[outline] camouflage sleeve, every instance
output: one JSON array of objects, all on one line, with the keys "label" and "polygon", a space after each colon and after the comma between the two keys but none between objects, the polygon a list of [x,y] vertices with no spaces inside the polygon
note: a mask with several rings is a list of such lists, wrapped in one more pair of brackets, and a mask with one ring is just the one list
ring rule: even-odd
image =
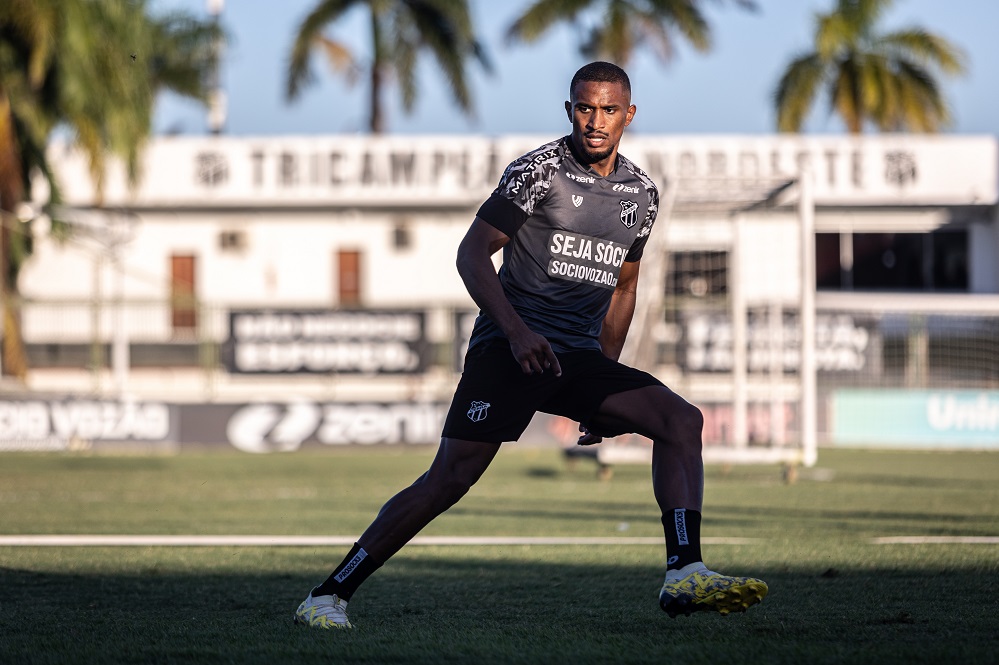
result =
[{"label": "camouflage sleeve", "polygon": [[631,247],[625,261],[633,262],[641,259],[651,231],[657,217],[659,204],[659,197],[658,190],[654,183],[648,177],[644,178],[646,189],[649,199],[647,210],[639,233]]},{"label": "camouflage sleeve", "polygon": [[477,211],[477,216],[512,237],[520,227],[534,212],[536,207],[543,199],[548,192],[559,166],[561,154],[556,141],[541,147],[520,157],[509,165],[502,176],[497,187]]}]

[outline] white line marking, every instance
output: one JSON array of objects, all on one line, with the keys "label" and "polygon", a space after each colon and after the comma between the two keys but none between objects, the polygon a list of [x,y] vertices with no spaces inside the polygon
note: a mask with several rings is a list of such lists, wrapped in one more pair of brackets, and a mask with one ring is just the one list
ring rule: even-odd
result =
[{"label": "white line marking", "polygon": [[[65,547],[72,546],[154,546],[222,547],[243,546],[340,546],[351,545],[357,540],[357,536],[279,536],[274,535],[252,536],[172,535],[15,535],[11,536],[0,536],[0,547],[28,546],[32,547],[47,546]],[[664,545],[663,539],[656,537],[494,537],[427,536],[414,538],[409,545],[453,546],[581,545]],[[709,538],[702,538],[702,544],[723,545],[740,545],[755,542],[752,538]]]},{"label": "white line marking", "polygon": [[900,536],[896,537],[884,537],[871,539],[873,544],[999,544],[999,536]]}]

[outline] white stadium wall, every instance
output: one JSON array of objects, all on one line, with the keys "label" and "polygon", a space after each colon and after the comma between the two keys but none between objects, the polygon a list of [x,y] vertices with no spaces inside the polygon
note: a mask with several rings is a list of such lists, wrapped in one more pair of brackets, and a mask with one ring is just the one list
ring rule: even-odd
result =
[{"label": "white stadium wall", "polygon": [[[21,274],[24,337],[35,354],[54,349],[54,359],[31,370],[28,389],[65,394],[81,392],[116,399],[124,395],[160,403],[242,403],[258,399],[282,403],[296,396],[329,406],[357,398],[384,405],[417,401],[438,415],[456,380],[464,331],[475,309],[454,269],[455,251],[474,214],[510,161],[554,136],[390,136],[228,137],[158,137],[148,144],[138,188],[129,189],[119,166],[109,173],[102,207],[97,209],[84,157],[61,144],[49,152],[66,202],[64,218],[84,226],[65,243],[43,235]],[[989,136],[650,136],[628,134],[621,149],[659,184],[663,197],[658,233],[665,235],[664,256],[715,252],[731,260],[738,209],[741,238],[737,278],[750,318],[746,416],[733,415],[731,333],[730,309],[682,311],[669,330],[649,325],[642,344],[676,343],[677,357],[658,358],[657,371],[706,410],[709,443],[731,440],[734,426],[779,439],[795,436],[798,349],[792,346],[803,285],[797,178],[811,173],[816,233],[924,233],[955,228],[968,231],[967,292],[928,296],[924,303],[999,295],[999,141]],[[419,371],[408,374],[354,371],[243,373],[235,361],[230,316],[270,309],[299,317],[355,307],[420,317],[424,329],[408,351],[419,357]],[[871,360],[878,349],[846,346],[820,349],[820,426],[833,443],[834,404],[853,409],[857,403],[836,388],[883,369]],[[171,256],[195,256],[197,326],[181,334],[171,318]],[[872,329],[870,304],[854,312],[840,299],[818,298],[839,308],[820,313],[819,328],[860,338]],[[339,303],[336,258],[341,251],[360,252],[360,295],[358,305]],[[898,385],[869,383],[862,388],[928,387],[915,359],[901,358]],[[784,327],[785,365],[767,360],[759,338]],[[676,339],[708,320],[730,347],[705,336],[701,348]],[[111,348],[117,342],[134,351],[126,375],[112,380]],[[115,255],[107,244],[107,227],[131,229]],[[41,414],[46,408],[18,403],[17,412]],[[320,339],[314,343],[344,350],[342,339]],[[766,312],[779,312],[781,323],[766,329]],[[886,348],[903,343],[890,336],[876,340]],[[733,203],[739,191],[753,191],[755,197]],[[841,368],[865,364],[862,371],[836,373]],[[157,366],[159,357],[173,358],[174,366]],[[930,394],[926,404],[951,404]],[[643,263],[643,275],[652,273],[652,260]]]}]

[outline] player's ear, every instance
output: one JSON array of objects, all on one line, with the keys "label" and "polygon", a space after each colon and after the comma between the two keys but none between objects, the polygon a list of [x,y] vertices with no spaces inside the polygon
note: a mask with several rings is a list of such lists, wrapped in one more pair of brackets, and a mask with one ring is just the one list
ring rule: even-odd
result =
[{"label": "player's ear", "polygon": [[625,126],[630,125],[637,111],[637,107],[633,104],[629,106],[626,115]]},{"label": "player's ear", "polygon": [[567,116],[567,117],[571,123],[572,121],[572,107],[571,102],[567,100],[566,102],[565,100],[565,108]]}]

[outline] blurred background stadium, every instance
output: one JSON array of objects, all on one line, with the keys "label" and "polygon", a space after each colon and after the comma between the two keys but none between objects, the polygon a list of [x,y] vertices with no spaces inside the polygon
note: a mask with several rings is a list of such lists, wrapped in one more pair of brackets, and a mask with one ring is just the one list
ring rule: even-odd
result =
[{"label": "blurred background stadium", "polygon": [[[615,34],[601,12],[623,4],[592,2],[582,14],[542,20],[529,2],[509,4],[498,36],[490,3],[454,3],[449,44],[420,61],[428,80],[417,85],[412,63],[433,39],[403,29],[409,3],[399,2],[382,20],[395,45],[381,62],[351,31],[372,32],[365,3],[309,21],[325,3],[299,2],[280,19],[291,31],[274,37],[282,78],[273,88],[309,107],[308,83],[326,77],[327,130],[233,130],[231,116],[247,113],[246,91],[225,84],[258,46],[241,3],[133,3],[140,17],[79,0],[68,5],[91,30],[85,57],[73,52],[73,27],[20,1],[1,11],[0,110],[5,120],[2,204],[5,314],[0,425],[1,450],[234,448],[250,452],[291,451],[306,447],[435,443],[476,311],[453,267],[457,243],[509,160],[565,131],[535,125],[389,131],[389,110],[402,118],[410,97],[430,96],[443,117],[471,106],[486,66],[519,83],[520,115],[542,114],[526,80],[553,72],[502,69],[509,49],[551,59],[535,42],[572,43],[556,55],[556,118],[571,71],[593,57],[634,64],[638,122],[621,149],[652,176],[663,192],[659,221],[643,263],[642,293],[624,360],[648,368],[705,412],[706,460],[814,464],[822,446],[995,449],[999,434],[999,149],[992,129],[965,132],[948,99],[950,77],[982,72],[960,35],[908,30],[928,3],[805,2],[791,41],[805,53],[775,53],[781,63],[753,98],[768,106],[768,130],[678,132],[657,120],[658,73],[695,66],[714,43],[735,69],[740,55],[724,48],[725,24],[760,26],[774,22],[781,4],[761,1],[702,7],[703,32],[671,13],[659,17],[659,28]],[[527,445],[567,446],[575,440],[575,426],[540,414],[525,437]],[[600,454],[607,463],[645,459],[642,440],[605,442]],[[62,51],[36,36],[45,20],[68,36]],[[380,89],[374,70],[390,84],[387,100],[369,107],[360,92]],[[170,118],[191,123],[191,107],[200,115],[194,130],[169,129]],[[967,15],[996,8],[983,0],[960,7]],[[733,97],[723,115],[751,114]],[[708,97],[727,84],[701,81]],[[696,107],[696,93],[668,103]],[[76,75],[90,95],[65,84]],[[325,76],[327,54],[340,76]]]}]

